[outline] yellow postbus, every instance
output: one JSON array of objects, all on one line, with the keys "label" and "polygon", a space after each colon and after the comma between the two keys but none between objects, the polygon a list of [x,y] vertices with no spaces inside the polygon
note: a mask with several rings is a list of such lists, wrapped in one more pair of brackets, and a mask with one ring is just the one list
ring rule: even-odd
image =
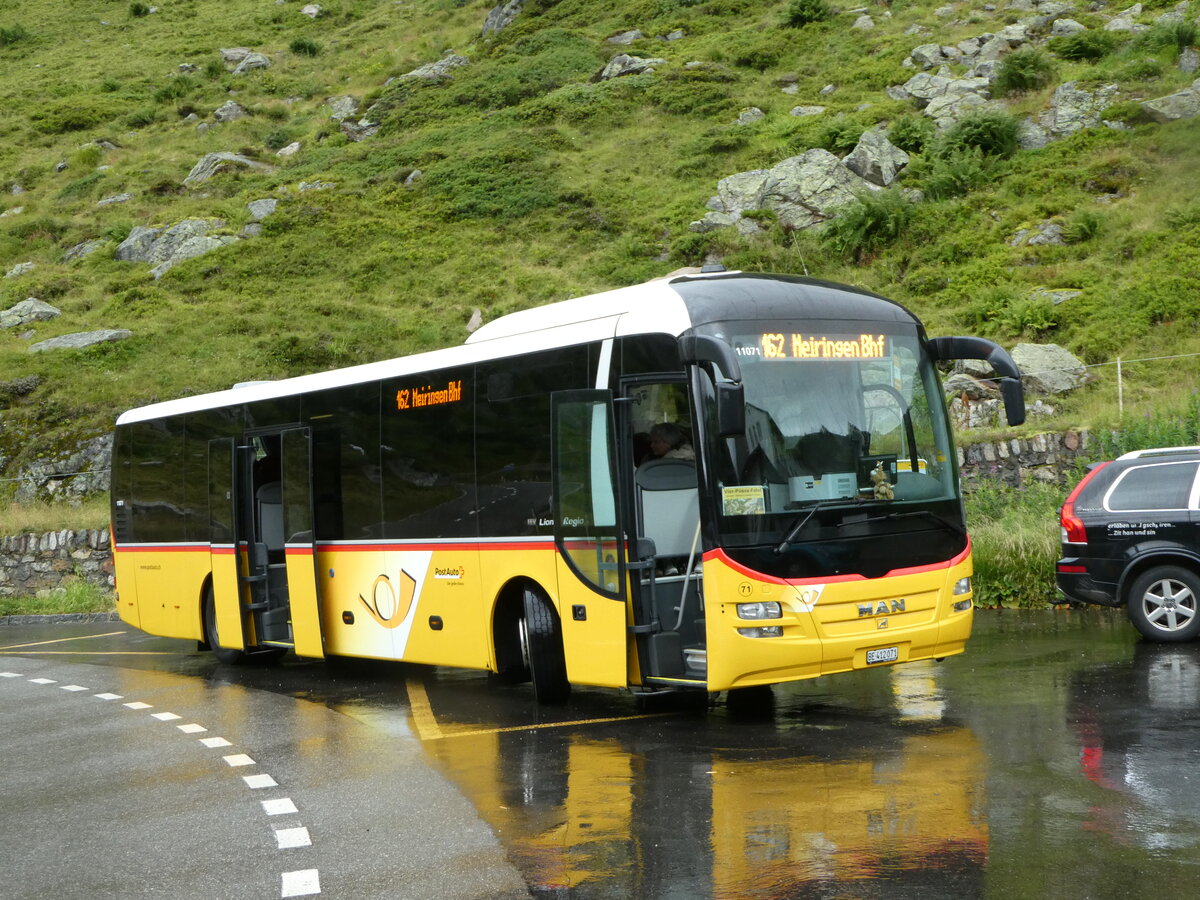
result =
[{"label": "yellow postbus", "polygon": [[539,702],[561,702],[574,684],[629,688],[639,693],[688,688],[717,692],[960,653],[972,623],[971,562],[951,433],[935,363],[959,356],[990,360],[1014,425],[1024,417],[1019,372],[1002,348],[979,338],[927,338],[919,321],[900,305],[862,290],[804,278],[721,271],[674,277],[518,312],[485,324],[460,347],[170,401],[127,411],[116,422],[111,493],[118,608],[124,621],[152,634],[197,640],[225,662],[281,655],[362,657],[487,670],[512,681],[531,680]]}]

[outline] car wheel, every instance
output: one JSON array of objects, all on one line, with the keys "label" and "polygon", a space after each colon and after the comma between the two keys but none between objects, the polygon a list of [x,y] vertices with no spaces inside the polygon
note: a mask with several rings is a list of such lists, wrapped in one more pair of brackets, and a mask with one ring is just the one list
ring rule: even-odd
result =
[{"label": "car wheel", "polygon": [[1165,642],[1180,642],[1193,639],[1200,631],[1200,576],[1188,569],[1177,566],[1160,566],[1144,572],[1132,583],[1128,601],[1128,614],[1134,625],[1142,635],[1151,640]]}]

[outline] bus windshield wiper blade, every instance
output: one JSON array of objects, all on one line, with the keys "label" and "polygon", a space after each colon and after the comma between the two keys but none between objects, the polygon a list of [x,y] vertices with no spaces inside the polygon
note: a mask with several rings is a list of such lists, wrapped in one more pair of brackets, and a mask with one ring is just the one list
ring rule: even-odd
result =
[{"label": "bus windshield wiper blade", "polygon": [[848,521],[844,521],[837,524],[837,528],[847,527],[871,522],[922,517],[929,518],[957,533],[961,533],[965,530],[957,524],[927,509],[917,509],[901,512],[889,512],[879,515]]},{"label": "bus windshield wiper blade", "polygon": [[818,501],[801,517],[797,521],[790,529],[774,551],[775,555],[781,555],[788,547],[816,512],[827,505],[828,501]]}]

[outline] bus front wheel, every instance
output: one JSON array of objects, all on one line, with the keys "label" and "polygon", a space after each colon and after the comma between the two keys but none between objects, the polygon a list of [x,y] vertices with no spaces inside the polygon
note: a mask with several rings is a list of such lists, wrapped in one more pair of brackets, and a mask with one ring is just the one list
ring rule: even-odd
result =
[{"label": "bus front wheel", "polygon": [[203,605],[203,621],[205,642],[219,662],[226,664],[237,664],[243,661],[246,654],[241,650],[221,647],[218,642],[218,636],[214,595],[211,586],[206,590]]},{"label": "bus front wheel", "polygon": [[526,588],[524,594],[524,614],[520,624],[522,645],[530,673],[536,699],[540,704],[560,704],[566,701],[570,692],[570,685],[567,679],[561,628],[552,606],[547,598],[536,589]]}]

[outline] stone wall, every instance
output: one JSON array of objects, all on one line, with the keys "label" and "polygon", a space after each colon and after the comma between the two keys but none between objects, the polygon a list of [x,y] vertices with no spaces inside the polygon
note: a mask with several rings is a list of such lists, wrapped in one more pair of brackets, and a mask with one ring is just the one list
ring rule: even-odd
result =
[{"label": "stone wall", "polygon": [[1048,433],[993,442],[962,444],[958,447],[958,461],[964,491],[970,491],[983,480],[992,479],[1014,487],[1035,482],[1065,484],[1073,480],[1080,464],[1091,461],[1090,446],[1094,442],[1087,431],[1068,431],[1060,433]]},{"label": "stone wall", "polygon": [[0,596],[43,596],[74,579],[82,579],[106,591],[115,589],[108,529],[94,530],[67,530],[36,534],[24,534],[0,538]]}]

